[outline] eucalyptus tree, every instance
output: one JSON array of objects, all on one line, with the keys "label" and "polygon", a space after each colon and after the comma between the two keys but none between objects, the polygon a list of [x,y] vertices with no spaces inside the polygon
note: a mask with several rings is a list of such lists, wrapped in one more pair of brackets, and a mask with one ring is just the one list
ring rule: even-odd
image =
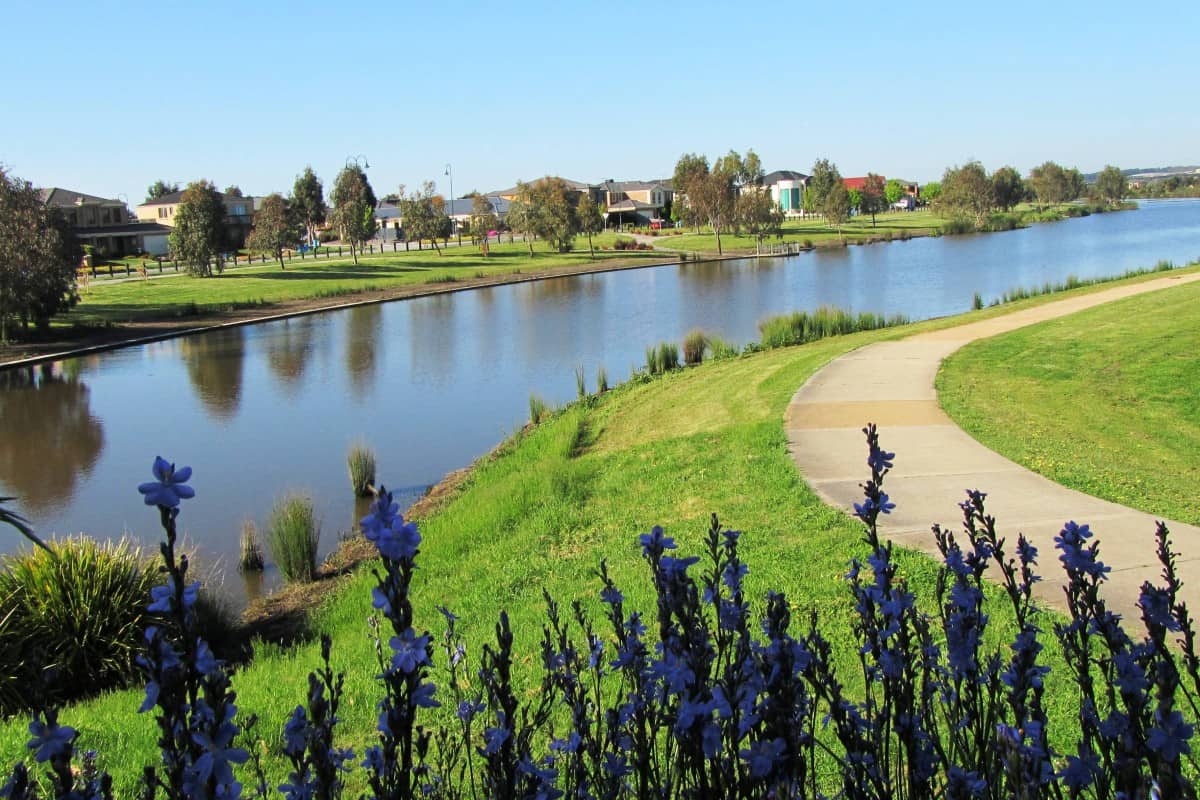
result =
[{"label": "eucalyptus tree", "polygon": [[283,249],[295,247],[299,243],[303,230],[295,210],[279,193],[273,193],[263,199],[261,207],[254,216],[254,225],[247,240],[247,246],[252,249],[270,252],[278,261],[282,269],[286,269],[283,254]]},{"label": "eucalyptus tree", "polygon": [[310,166],[306,166],[304,172],[296,178],[292,192],[291,203],[304,227],[309,245],[316,243],[316,226],[324,224],[326,217],[326,209],[322,183]]},{"label": "eucalyptus tree", "polygon": [[365,244],[376,232],[375,212],[376,198],[363,169],[355,162],[344,167],[337,177],[331,197],[333,203],[332,222],[339,230],[342,239],[350,244],[352,257],[357,266],[359,252]]},{"label": "eucalyptus tree", "polygon": [[219,273],[223,271],[223,251],[226,235],[225,227],[227,212],[222,196],[210,181],[200,180],[189,184],[184,191],[174,217],[174,224],[168,238],[169,247],[173,256],[184,263],[189,274],[201,277],[211,277],[214,262]]}]

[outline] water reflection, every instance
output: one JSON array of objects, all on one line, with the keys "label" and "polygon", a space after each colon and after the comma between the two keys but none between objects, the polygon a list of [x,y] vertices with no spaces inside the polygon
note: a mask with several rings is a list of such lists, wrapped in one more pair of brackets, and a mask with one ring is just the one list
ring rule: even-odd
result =
[{"label": "water reflection", "polygon": [[420,379],[438,386],[447,385],[454,376],[451,366],[455,364],[457,332],[455,315],[458,307],[455,293],[429,296],[413,302],[410,317],[409,341],[413,371]]},{"label": "water reflection", "polygon": [[294,394],[313,354],[314,317],[300,317],[285,320],[272,337],[267,340],[268,365],[272,373],[278,377],[282,388],[289,394]]},{"label": "water reflection", "polygon": [[89,476],[104,447],[104,436],[102,422],[91,413],[90,389],[79,377],[78,361],[65,370],[56,363],[0,372],[0,482],[5,486],[5,493],[17,496],[22,510],[39,517],[56,504],[67,505],[72,499],[77,481]]},{"label": "water reflection", "polygon": [[244,329],[239,327],[229,329],[185,337],[179,340],[180,351],[187,369],[189,378],[200,400],[213,417],[223,421],[232,418],[240,406],[243,378],[243,365],[245,354]]},{"label": "water reflection", "polygon": [[384,346],[381,334],[383,308],[382,304],[371,304],[354,307],[347,311],[346,354],[346,368],[350,383],[356,394],[367,393],[372,387],[376,378],[377,356]]}]

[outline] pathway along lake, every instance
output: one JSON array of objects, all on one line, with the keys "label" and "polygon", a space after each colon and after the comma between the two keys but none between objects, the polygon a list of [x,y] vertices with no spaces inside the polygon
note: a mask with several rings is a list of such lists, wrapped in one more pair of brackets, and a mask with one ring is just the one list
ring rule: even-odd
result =
[{"label": "pathway along lake", "polygon": [[[143,505],[135,485],[148,479],[156,454],[193,467],[197,498],[185,504],[179,521],[207,564],[223,569],[232,595],[243,591],[235,571],[239,532],[247,519],[262,529],[273,502],[291,489],[311,493],[323,520],[321,552],[328,552],[357,517],[344,459],[350,443],[361,439],[377,452],[381,481],[413,499],[448,472],[472,462],[526,422],[531,391],[555,405],[574,399],[576,368],[582,365],[591,391],[601,364],[615,385],[644,362],[644,347],[700,328],[739,343],[757,339],[757,322],[769,315],[830,305],[921,319],[967,311],[976,291],[989,303],[1007,290],[1078,277],[1108,276],[1168,259],[1179,265],[1200,256],[1200,200],[1146,202],[1136,211],[1098,215],[1005,233],[924,239],[819,251],[790,257],[685,264],[548,280],[365,306],[179,338],[36,367],[0,372],[0,495],[20,497],[16,506],[44,536],[132,537],[152,547],[160,538],[157,512]],[[0,538],[0,552],[14,552],[25,540],[7,528]]]}]

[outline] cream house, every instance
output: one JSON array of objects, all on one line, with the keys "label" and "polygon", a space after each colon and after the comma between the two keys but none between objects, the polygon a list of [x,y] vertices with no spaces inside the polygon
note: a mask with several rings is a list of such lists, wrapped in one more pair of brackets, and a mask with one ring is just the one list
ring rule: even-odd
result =
[{"label": "cream house", "polygon": [[130,214],[124,200],[104,198],[58,187],[40,190],[44,204],[57,208],[63,215],[81,244],[93,247],[98,254],[104,256],[122,256],[135,253],[163,254],[167,252],[168,228],[157,223],[136,221]]},{"label": "cream house", "polygon": [[[227,212],[226,225],[229,244],[233,246],[241,246],[252,227],[257,198],[219,194]],[[152,222],[172,228],[184,191],[177,191],[136,206],[137,220],[144,222]]]}]

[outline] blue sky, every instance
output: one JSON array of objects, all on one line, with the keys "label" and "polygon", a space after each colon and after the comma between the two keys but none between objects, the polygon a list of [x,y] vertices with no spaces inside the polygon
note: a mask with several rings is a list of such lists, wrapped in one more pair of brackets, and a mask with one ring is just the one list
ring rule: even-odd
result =
[{"label": "blue sky", "polygon": [[255,194],[290,190],[296,175],[310,163],[328,187],[349,156],[365,155],[377,195],[432,179],[447,193],[446,163],[452,164],[454,194],[497,189],[549,173],[586,181],[668,176],[680,154],[756,150],[767,169],[808,169],[816,158],[831,158],[846,176],[873,172],[927,182],[949,165],[979,158],[990,170],[1009,163],[1023,172],[1049,158],[1090,173],[1110,162],[1125,167],[1200,162],[1200,63],[1191,40],[1200,28],[1200,3],[1009,3],[976,10],[977,3],[579,3],[229,2],[71,2],[5,4],[6,44],[0,51],[0,163],[25,180],[140,202],[156,177],[183,183],[202,177]]}]

